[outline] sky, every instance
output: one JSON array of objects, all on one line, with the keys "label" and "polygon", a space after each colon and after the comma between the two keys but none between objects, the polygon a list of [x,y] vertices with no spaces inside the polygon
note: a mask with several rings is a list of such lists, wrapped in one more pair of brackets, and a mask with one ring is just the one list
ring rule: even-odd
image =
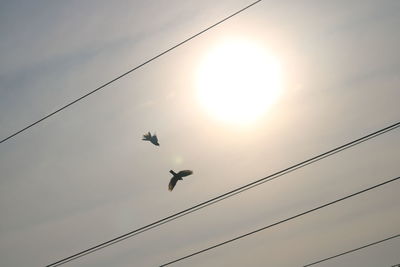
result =
[{"label": "sky", "polygon": [[[336,1],[294,0],[263,1],[258,4],[63,111],[0,145],[0,266],[44,266],[251,182],[399,121],[400,48],[400,2],[395,0]],[[171,47],[251,3],[246,0],[229,0],[76,1],[16,1],[0,1],[0,139],[4,138],[51,112]],[[273,223],[400,175],[400,128],[289,174],[149,231],[68,263],[63,266],[156,266]],[[400,233],[400,182],[396,182],[180,262],[174,266],[301,266]],[[222,120],[203,106],[198,96],[198,74],[201,65],[214,49],[231,40],[243,40],[262,48],[279,61],[282,78],[280,94],[264,113],[248,124]],[[400,263],[400,238],[316,265],[323,267],[343,266],[384,267]],[[172,192],[167,191],[171,170],[192,169],[194,174],[179,182]],[[160,148],[140,140],[146,131],[157,132]],[[236,108],[245,112],[248,107],[240,105]],[[220,104],[231,97],[228,91]]]}]

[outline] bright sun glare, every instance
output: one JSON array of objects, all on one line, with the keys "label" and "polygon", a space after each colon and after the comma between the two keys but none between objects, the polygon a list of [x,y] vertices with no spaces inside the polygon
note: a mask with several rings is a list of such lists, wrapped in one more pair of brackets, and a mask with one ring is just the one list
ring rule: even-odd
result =
[{"label": "bright sun glare", "polygon": [[198,98],[200,102],[207,110],[212,115],[219,119],[230,123],[245,124],[253,122],[265,113],[277,99],[281,90],[281,67],[277,59],[270,55],[260,47],[249,42],[241,41],[231,41],[218,46],[209,53],[201,64],[198,72],[197,79]]}]

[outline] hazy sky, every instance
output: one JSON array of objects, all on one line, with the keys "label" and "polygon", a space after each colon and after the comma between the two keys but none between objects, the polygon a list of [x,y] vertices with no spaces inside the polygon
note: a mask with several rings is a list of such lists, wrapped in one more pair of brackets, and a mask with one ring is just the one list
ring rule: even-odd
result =
[{"label": "hazy sky", "polygon": [[[31,129],[0,145],[0,266],[43,266],[189,207],[399,121],[400,79],[400,2],[396,0],[282,1],[263,1],[252,8]],[[244,0],[76,1],[14,1],[0,1],[0,135],[1,139],[205,28],[250,3]],[[155,266],[291,216],[316,206],[400,175],[400,128],[314,164],[147,232],[71,262],[64,266]],[[299,266],[400,233],[400,181],[181,262],[175,266],[267,266],[282,267]],[[283,82],[281,95],[265,114],[251,124],[241,125],[218,120],[205,110],[197,98],[196,74],[203,59],[222,42],[234,39],[247,40],[266,50],[281,62]],[[317,265],[323,267],[343,266],[384,267],[400,263],[400,238]],[[171,170],[193,169],[194,174],[178,184],[172,193],[167,190]],[[142,133],[157,131],[161,147],[141,141]]]}]

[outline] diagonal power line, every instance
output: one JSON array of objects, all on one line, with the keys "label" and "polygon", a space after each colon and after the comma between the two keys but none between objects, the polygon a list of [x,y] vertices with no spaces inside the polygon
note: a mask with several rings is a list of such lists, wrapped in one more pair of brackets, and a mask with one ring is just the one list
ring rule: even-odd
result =
[{"label": "diagonal power line", "polygon": [[352,141],[337,147],[291,166],[248,184],[242,186],[218,196],[181,211],[149,224],[131,231],[107,241],[94,246],[48,265],[45,267],[55,267],[84,256],[134,236],[147,231],[184,216],[228,198],[262,184],[271,181],[296,170],[335,154],[383,134],[396,129],[400,126],[400,122],[396,123]]},{"label": "diagonal power line", "polygon": [[333,256],[319,260],[309,264],[302,266],[305,267],[311,266],[325,261],[342,256],[365,248],[379,244],[387,241],[393,239],[400,237],[400,234],[397,234],[381,240],[371,243],[362,246],[354,249],[349,250]]},{"label": "diagonal power line", "polygon": [[183,257],[176,259],[167,263],[161,265],[160,267],[169,265],[183,260],[205,252],[227,244],[232,242],[257,233],[267,229],[278,225],[288,221],[292,220],[321,209],[358,195],[377,188],[392,182],[397,181],[400,177],[394,178],[381,183],[373,186],[351,194],[341,198],[319,206],[303,212],[282,220],[266,226],[247,233],[228,240],[212,246],[206,248]]},{"label": "diagonal power line", "polygon": [[214,24],[193,35],[192,36],[164,51],[151,58],[135,67],[117,77],[109,81],[93,90],[78,98],[65,105],[43,117],[32,123],[12,134],[0,140],[0,144],[10,139],[23,132],[45,120],[60,112],[78,102],[100,90],[129,74],[146,65],[164,55],[195,38],[215,27],[224,22],[239,14],[253,6],[262,1],[263,0],[258,0],[237,11]]}]

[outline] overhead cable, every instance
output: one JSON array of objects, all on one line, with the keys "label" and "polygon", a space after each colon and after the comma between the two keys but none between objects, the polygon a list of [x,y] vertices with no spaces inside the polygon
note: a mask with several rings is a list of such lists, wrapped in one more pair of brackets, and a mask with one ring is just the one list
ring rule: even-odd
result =
[{"label": "overhead cable", "polygon": [[32,123],[10,135],[0,140],[0,144],[10,139],[23,132],[45,120],[60,112],[78,102],[98,91],[102,89],[138,69],[157,59],[162,56],[195,38],[213,28],[253,6],[263,0],[258,0],[237,11],[214,24],[197,33],[186,39],[166,50],[160,53],[144,62],[113,79],[107,82],[93,90],[78,98],[63,106]]},{"label": "overhead cable", "polygon": [[387,241],[393,239],[400,237],[400,234],[396,234],[387,238],[359,247],[354,249],[349,250],[333,256],[322,259],[306,265],[303,266],[306,267],[318,264],[325,261],[331,260],[331,259],[339,257],[365,248],[379,244]]}]

